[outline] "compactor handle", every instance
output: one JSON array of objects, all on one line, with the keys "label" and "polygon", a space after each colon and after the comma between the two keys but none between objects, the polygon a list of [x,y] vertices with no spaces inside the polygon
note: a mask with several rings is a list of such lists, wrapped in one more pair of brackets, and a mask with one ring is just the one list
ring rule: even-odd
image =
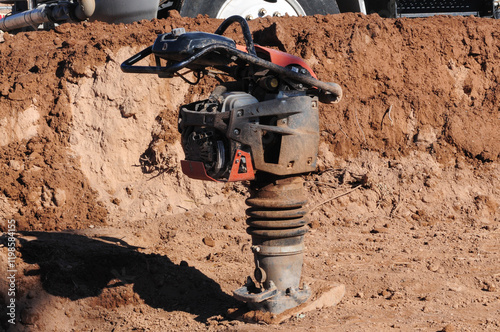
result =
[{"label": "compactor handle", "polygon": [[234,56],[248,63],[266,68],[281,76],[286,77],[301,83],[309,87],[315,87],[329,95],[329,102],[339,102],[342,96],[342,89],[337,83],[326,83],[306,75],[298,73],[258,57],[221,44],[213,44],[199,50],[191,56],[183,60],[173,64],[165,66],[161,66],[157,60],[157,66],[135,66],[135,64],[149,55],[154,54],[151,46],[131,57],[122,63],[121,67],[122,71],[129,73],[136,73],[157,74],[162,77],[172,77],[178,71],[188,66],[195,61],[209,53],[217,51]]}]

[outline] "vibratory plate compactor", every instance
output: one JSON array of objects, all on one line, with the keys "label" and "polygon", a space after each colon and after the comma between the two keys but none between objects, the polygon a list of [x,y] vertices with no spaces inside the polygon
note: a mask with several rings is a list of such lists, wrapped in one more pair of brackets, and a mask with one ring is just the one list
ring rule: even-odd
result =
[{"label": "vibratory plate compactor", "polygon": [[[288,314],[311,310],[320,306],[336,304],[344,294],[344,285],[321,286],[321,292],[316,292],[312,286],[300,286],[304,247],[304,237],[308,230],[305,206],[307,199],[300,174],[315,171],[317,162],[319,139],[318,102],[335,103],[341,99],[342,91],[339,84],[320,82],[309,66],[300,58],[254,44],[246,20],[238,15],[225,20],[214,34],[202,32],[186,32],[181,28],[158,36],[154,44],[125,61],[121,67],[124,72],[156,74],[166,78],[180,76],[194,85],[207,73],[221,74],[235,79],[218,85],[207,99],[185,105],[180,108],[178,127],[186,159],[181,162],[182,172],[190,178],[211,181],[251,181],[251,197],[247,200],[248,232],[252,237],[252,248],[255,260],[254,278],[249,277],[245,285],[233,292],[236,299],[247,303],[251,311],[268,313],[277,322]],[[232,23],[240,23],[246,46],[237,45],[232,39],[221,36]],[[136,63],[153,54],[156,66],[141,66]],[[187,80],[182,71],[192,71],[194,83]]]}]

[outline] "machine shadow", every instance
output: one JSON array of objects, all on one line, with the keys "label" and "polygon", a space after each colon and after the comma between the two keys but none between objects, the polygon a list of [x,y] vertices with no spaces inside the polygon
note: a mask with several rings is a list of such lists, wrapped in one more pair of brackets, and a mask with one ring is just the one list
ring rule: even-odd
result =
[{"label": "machine shadow", "polygon": [[25,275],[39,275],[44,290],[53,295],[64,297],[73,300],[99,296],[104,289],[117,287],[127,284],[133,284],[133,289],[149,306],[169,311],[185,311],[197,316],[197,321],[204,322],[212,316],[224,314],[230,308],[238,306],[238,302],[231,296],[223,292],[218,284],[198,270],[183,264],[177,266],[168,257],[157,254],[144,254],[137,251],[137,247],[131,246],[122,240],[108,237],[89,238],[82,235],[67,233],[35,232],[21,232],[22,236],[19,239],[21,245],[19,250],[24,261],[30,264],[38,264],[39,268],[25,271]]}]

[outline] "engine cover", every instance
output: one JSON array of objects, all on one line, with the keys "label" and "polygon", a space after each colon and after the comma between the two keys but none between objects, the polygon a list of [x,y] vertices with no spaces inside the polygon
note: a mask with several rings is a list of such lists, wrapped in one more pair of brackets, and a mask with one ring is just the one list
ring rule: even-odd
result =
[{"label": "engine cover", "polygon": [[319,119],[317,98],[306,95],[305,92],[290,92],[286,94],[281,92],[273,99],[261,102],[251,95],[243,92],[224,93],[221,98],[213,98],[182,106],[179,115],[179,130],[182,135],[182,144],[186,158],[182,163],[183,172],[190,177],[198,179],[224,181],[252,180],[254,171],[262,171],[278,175],[297,174],[314,171],[316,167],[319,141]]}]

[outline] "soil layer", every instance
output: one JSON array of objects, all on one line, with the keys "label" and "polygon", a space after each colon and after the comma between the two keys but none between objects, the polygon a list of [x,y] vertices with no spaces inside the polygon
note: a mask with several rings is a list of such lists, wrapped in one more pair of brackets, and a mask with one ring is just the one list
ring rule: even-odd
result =
[{"label": "soil layer", "polygon": [[[183,158],[177,130],[177,113],[180,105],[207,97],[218,82],[210,77],[191,87],[179,78],[163,79],[150,75],[123,74],[119,67],[121,62],[152,43],[157,35],[182,26],[188,31],[214,32],[222,20],[203,18],[182,18],[174,11],[170,18],[117,26],[101,23],[63,24],[53,30],[0,35],[0,232],[0,265],[8,266],[8,220],[16,220],[16,325],[7,323],[8,281],[3,275],[0,285],[0,330],[45,331],[95,330],[99,331],[292,330],[373,331],[377,330],[438,331],[494,331],[500,329],[500,96],[500,21],[470,17],[437,17],[421,19],[384,19],[376,15],[346,14],[325,16],[265,18],[249,22],[256,43],[303,57],[322,81],[340,83],[345,95],[339,104],[320,105],[321,140],[318,172],[304,176],[309,199],[309,226],[303,276],[346,285],[346,295],[337,306],[299,314],[278,325],[264,326],[232,320],[225,312],[240,305],[230,295],[254,269],[244,217],[248,183],[217,184],[187,179],[180,171],[179,160]],[[242,44],[239,27],[233,27],[225,34]]]}]

